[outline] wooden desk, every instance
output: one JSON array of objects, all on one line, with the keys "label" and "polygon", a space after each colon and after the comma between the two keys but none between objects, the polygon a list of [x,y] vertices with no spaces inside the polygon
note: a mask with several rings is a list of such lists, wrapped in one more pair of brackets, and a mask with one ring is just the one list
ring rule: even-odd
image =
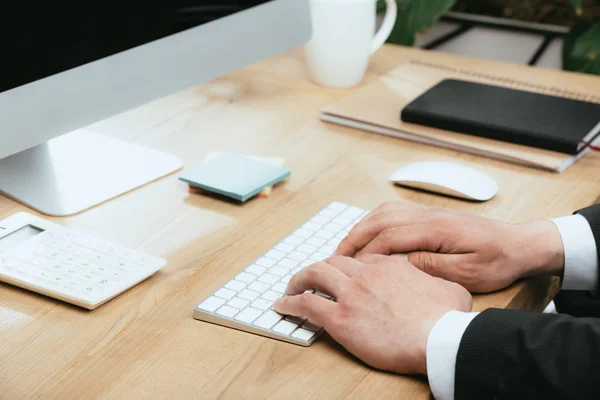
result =
[{"label": "wooden desk", "polygon": [[[153,277],[92,313],[0,283],[0,399],[36,398],[205,399],[214,398],[429,398],[426,380],[397,376],[373,370],[351,357],[327,337],[308,349],[193,320],[191,311],[201,300],[326,204],[336,200],[371,209],[387,199],[448,207],[514,223],[564,215],[596,201],[600,193],[600,157],[592,154],[562,175],[544,172],[320,123],[318,110],[349,92],[321,89],[308,81],[300,51],[294,51],[92,126],[92,130],[181,155],[187,168],[199,164],[207,151],[228,151],[285,158],[294,172],[288,182],[277,188],[269,199],[254,200],[243,206],[191,194],[174,174],[72,218],[57,220],[67,226],[166,257],[169,266]],[[386,178],[401,164],[426,159],[457,160],[481,168],[499,181],[501,192],[492,202],[477,204],[396,188]],[[560,73],[388,46],[375,55],[367,82],[411,58],[486,69],[490,72],[516,68],[526,80],[560,81]],[[475,297],[475,311],[491,307],[511,307],[541,310],[550,287],[549,280],[542,279],[516,285],[500,293]],[[573,76],[571,85],[600,92],[600,78]],[[0,219],[26,208],[0,197]]]}]

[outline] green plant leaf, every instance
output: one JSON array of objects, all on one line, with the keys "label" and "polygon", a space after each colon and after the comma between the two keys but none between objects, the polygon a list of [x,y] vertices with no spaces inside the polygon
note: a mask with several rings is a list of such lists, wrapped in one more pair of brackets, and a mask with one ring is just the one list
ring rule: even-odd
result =
[{"label": "green plant leaf", "polygon": [[580,16],[583,14],[583,0],[572,0],[572,3],[574,8],[577,15]]},{"label": "green plant leaf", "polygon": [[586,24],[576,25],[565,38],[563,50],[563,63],[564,69],[572,71],[595,74],[600,75],[600,22],[593,24]]},{"label": "green plant leaf", "polygon": [[405,45],[410,46],[414,45],[416,33],[428,29],[445,13],[454,5],[455,0],[397,0],[398,6],[398,17],[396,24],[388,41],[390,43]]}]

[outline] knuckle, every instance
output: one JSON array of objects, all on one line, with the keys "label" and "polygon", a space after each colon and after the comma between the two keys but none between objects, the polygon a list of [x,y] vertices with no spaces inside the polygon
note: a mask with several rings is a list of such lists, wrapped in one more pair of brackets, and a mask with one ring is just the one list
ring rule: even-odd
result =
[{"label": "knuckle", "polygon": [[379,211],[374,214],[371,219],[371,224],[375,226],[379,226],[385,223],[389,217],[387,212],[385,211]]},{"label": "knuckle", "polygon": [[348,257],[342,256],[333,256],[328,258],[323,262],[328,263],[340,263],[345,261],[349,258]]},{"label": "knuckle", "polygon": [[304,310],[308,309],[313,303],[313,295],[309,293],[304,293],[299,296],[298,304],[299,302],[300,307]]},{"label": "knuckle", "polygon": [[322,262],[314,264],[313,264],[305,268],[305,276],[309,279],[313,279],[318,278],[323,268],[323,263]]},{"label": "knuckle", "polygon": [[390,201],[382,203],[379,207],[377,207],[376,211],[387,211],[392,209],[395,207],[395,203],[393,202],[388,202]]},{"label": "knuckle", "polygon": [[340,304],[339,305],[337,313],[337,318],[335,318],[335,323],[340,324],[338,325],[343,326],[347,324],[350,319],[352,314],[353,308],[350,304],[344,302]]},{"label": "knuckle", "polygon": [[454,222],[452,217],[447,214],[443,214],[438,216],[434,219],[437,226],[442,229],[446,230],[452,226]]},{"label": "knuckle", "polygon": [[390,228],[383,230],[379,235],[379,240],[384,243],[390,243],[393,239],[395,235],[395,229],[391,228]]}]

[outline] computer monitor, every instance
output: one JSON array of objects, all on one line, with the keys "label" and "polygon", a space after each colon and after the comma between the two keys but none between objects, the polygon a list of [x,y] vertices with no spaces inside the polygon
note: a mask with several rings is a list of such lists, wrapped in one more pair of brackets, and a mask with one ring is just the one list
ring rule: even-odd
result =
[{"label": "computer monitor", "polygon": [[179,169],[182,162],[175,156],[100,135],[82,129],[90,124],[150,101],[194,85],[303,44],[310,38],[309,0],[59,0],[30,3],[14,1],[0,3],[0,192],[45,214],[63,217],[79,212]]}]

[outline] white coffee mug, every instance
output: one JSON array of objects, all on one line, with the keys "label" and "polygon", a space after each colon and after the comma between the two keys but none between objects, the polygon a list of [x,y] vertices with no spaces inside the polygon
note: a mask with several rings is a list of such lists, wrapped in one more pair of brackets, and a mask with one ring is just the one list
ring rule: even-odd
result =
[{"label": "white coffee mug", "polygon": [[367,69],[370,56],[384,44],[393,30],[397,16],[397,7],[396,0],[386,0],[387,10],[381,29],[375,35],[376,23],[376,0],[310,0],[313,34],[311,41],[305,47],[306,62],[310,73],[315,82],[324,86],[339,88],[346,88],[358,85],[363,79]]}]

